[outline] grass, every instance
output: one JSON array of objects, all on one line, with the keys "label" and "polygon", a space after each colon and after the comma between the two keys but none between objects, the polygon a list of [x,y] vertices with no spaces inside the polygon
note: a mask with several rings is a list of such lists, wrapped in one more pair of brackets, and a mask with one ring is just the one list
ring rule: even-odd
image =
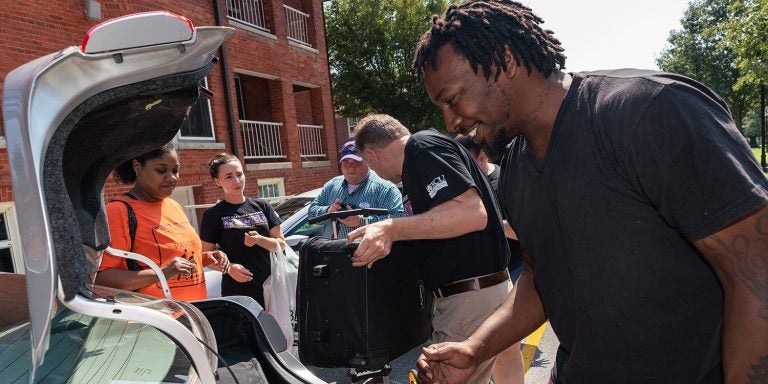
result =
[{"label": "grass", "polygon": [[751,148],[754,154],[758,161],[758,162],[760,161],[762,149],[760,148]]},{"label": "grass", "polygon": [[[752,148],[752,152],[753,152],[758,162],[759,164],[761,159],[762,150],[761,148]],[[766,153],[767,159],[767,163],[768,161],[768,153]],[[765,173],[768,175],[768,172]]]}]

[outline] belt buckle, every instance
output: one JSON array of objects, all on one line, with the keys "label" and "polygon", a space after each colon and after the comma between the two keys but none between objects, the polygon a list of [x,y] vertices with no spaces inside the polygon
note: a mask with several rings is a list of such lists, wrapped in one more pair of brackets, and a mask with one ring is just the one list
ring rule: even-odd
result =
[{"label": "belt buckle", "polygon": [[441,288],[438,288],[431,293],[433,293],[433,297],[437,299],[441,299],[441,298],[445,297],[442,292]]}]

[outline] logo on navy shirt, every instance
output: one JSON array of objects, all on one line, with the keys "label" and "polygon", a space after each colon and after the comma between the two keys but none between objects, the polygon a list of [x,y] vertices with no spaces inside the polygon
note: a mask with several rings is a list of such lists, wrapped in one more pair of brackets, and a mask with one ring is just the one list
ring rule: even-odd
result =
[{"label": "logo on navy shirt", "polygon": [[433,180],[426,188],[428,194],[429,194],[430,198],[434,198],[438,191],[448,186],[447,180],[444,175],[440,175]]}]

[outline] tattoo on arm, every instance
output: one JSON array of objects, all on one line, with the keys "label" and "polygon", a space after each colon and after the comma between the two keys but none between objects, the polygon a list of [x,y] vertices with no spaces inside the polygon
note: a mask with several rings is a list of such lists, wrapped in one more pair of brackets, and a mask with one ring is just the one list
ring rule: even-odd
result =
[{"label": "tattoo on arm", "polygon": [[[711,260],[723,266],[733,265],[731,277],[725,276],[720,276],[724,284],[740,284],[749,290],[760,303],[757,314],[762,319],[768,322],[768,215],[760,212],[754,221],[754,227],[747,232],[736,235],[729,239],[715,234],[710,238],[712,242],[705,240],[701,243],[703,247],[709,249],[712,253]],[[766,366],[768,359],[760,366]],[[729,281],[732,277],[737,281]]]}]

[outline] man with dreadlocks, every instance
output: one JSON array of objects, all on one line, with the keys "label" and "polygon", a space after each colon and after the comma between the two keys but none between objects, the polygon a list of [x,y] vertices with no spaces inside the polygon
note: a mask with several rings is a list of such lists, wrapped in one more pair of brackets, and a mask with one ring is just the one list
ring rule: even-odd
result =
[{"label": "man with dreadlocks", "polygon": [[447,128],[465,134],[475,130],[475,141],[506,150],[502,166],[500,199],[525,251],[525,267],[512,297],[463,343],[439,343],[424,349],[416,364],[425,383],[460,383],[481,362],[528,335],[548,319],[560,342],[552,378],[553,383],[768,383],[768,182],[734,123],[722,98],[698,82],[678,75],[631,69],[582,73],[564,73],[565,55],[553,32],[541,29],[542,20],[521,4],[506,0],[474,0],[451,6],[442,17],[433,16],[432,25],[418,43],[413,66],[424,81],[429,97],[442,110]]}]

